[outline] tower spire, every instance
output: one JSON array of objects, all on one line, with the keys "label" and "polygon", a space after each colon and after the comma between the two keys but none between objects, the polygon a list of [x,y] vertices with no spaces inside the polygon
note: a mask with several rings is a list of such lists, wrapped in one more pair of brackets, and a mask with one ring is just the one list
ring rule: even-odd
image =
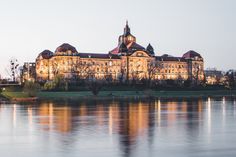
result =
[{"label": "tower spire", "polygon": [[124,33],[125,35],[130,34],[130,29],[128,24],[128,20],[126,20],[126,25],[124,29]]}]

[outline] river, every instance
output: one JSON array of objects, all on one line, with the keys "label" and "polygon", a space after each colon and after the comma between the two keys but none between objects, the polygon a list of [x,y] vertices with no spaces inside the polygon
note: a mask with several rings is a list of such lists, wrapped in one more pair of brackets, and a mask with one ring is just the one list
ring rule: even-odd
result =
[{"label": "river", "polygon": [[236,157],[236,99],[228,98],[224,98],[192,99],[173,99],[142,101],[76,101],[69,100],[58,101],[45,101],[34,103],[20,104],[0,103],[0,155],[6,157],[13,157],[17,156],[28,157],[109,157],[155,157],[159,156],[166,157],[224,157]]}]

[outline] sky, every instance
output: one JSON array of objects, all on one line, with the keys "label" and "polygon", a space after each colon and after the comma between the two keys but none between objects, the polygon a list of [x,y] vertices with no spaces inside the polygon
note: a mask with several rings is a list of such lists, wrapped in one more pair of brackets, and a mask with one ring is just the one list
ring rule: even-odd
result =
[{"label": "sky", "polygon": [[236,69],[236,0],[0,0],[0,74],[3,78],[8,76],[7,71],[10,59],[15,57],[21,65],[25,62],[33,62],[41,51],[48,49],[53,51],[63,43],[68,43],[76,47],[78,52],[107,53],[118,45],[118,36],[122,34],[127,19],[131,28],[131,32],[137,39],[137,43],[146,47],[150,42],[154,48],[156,55],[169,54],[175,56],[181,56],[186,52],[190,50],[194,50],[202,55],[205,61],[205,68],[211,68],[215,67],[220,70]]}]

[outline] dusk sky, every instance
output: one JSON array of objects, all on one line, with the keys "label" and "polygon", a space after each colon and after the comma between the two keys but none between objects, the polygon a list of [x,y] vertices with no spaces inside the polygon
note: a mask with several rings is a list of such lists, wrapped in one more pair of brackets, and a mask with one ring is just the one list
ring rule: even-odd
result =
[{"label": "dusk sky", "polygon": [[35,60],[39,53],[46,49],[48,49],[54,52],[57,47],[63,43],[68,43],[76,47],[79,52],[91,52],[106,53],[117,46],[118,36],[122,34],[126,19],[131,27],[131,33],[137,38],[137,42],[145,47],[151,42],[157,55],[169,54],[175,56],[181,56],[189,50],[194,50],[201,54],[205,60],[205,68],[211,67],[215,67],[221,70],[236,69],[236,0],[36,0],[0,0],[0,41],[1,45],[0,60],[0,75],[7,76],[5,68],[6,68],[11,57],[17,58],[21,63]]}]

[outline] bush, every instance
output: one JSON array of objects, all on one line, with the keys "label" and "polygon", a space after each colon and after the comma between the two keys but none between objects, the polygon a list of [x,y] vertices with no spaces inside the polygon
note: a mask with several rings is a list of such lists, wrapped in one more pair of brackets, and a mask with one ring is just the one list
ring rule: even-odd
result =
[{"label": "bush", "polygon": [[51,81],[52,82],[47,82],[45,83],[43,89],[44,87],[44,90],[50,91],[55,89],[56,87],[56,86],[55,82]]},{"label": "bush", "polygon": [[33,97],[37,95],[37,93],[40,89],[40,85],[37,83],[35,83],[31,81],[26,81],[28,82],[25,82],[23,90],[29,97]]},{"label": "bush", "polygon": [[54,79],[53,81],[46,82],[44,85],[44,90],[51,91],[55,90],[57,91],[61,91],[68,90],[68,83],[64,81],[66,80],[63,79],[63,76],[59,75],[57,75]]},{"label": "bush", "polygon": [[102,87],[102,84],[100,82],[96,81],[93,81],[88,83],[89,90],[92,90],[90,91],[94,94],[93,95],[97,96],[99,93]]}]

